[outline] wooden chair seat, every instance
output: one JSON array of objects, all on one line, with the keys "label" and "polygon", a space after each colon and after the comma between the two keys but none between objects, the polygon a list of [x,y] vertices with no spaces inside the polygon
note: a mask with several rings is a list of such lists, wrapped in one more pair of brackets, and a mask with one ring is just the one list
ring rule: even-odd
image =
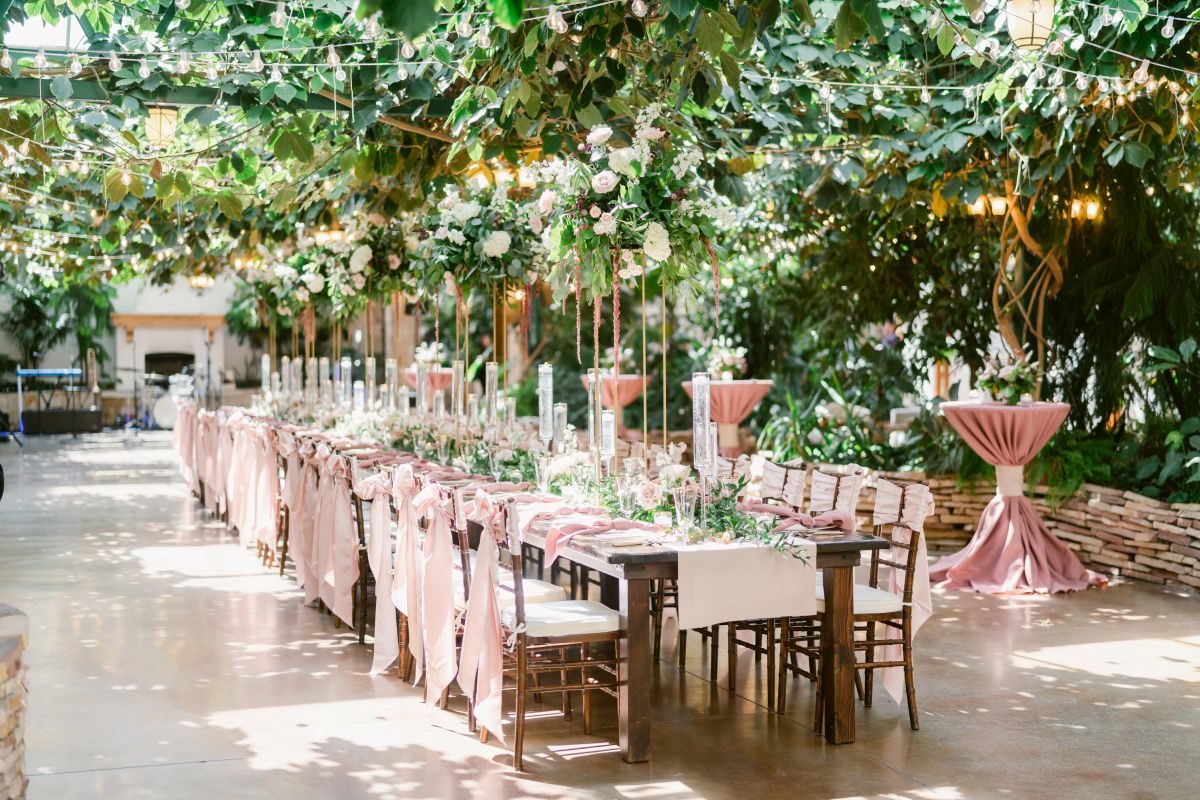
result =
[{"label": "wooden chair seat", "polygon": [[[596,602],[580,600],[564,600],[564,601],[530,604],[524,610],[525,634],[532,639],[557,639],[615,632],[620,628],[619,612]],[[502,609],[502,623],[509,629],[517,628],[516,606]]]}]

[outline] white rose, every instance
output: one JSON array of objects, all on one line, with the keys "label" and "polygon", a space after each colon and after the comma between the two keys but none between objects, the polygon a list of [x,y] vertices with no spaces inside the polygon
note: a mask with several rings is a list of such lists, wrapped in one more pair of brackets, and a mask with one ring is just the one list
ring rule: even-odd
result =
[{"label": "white rose", "polygon": [[[281,304],[276,309],[278,315],[286,317],[291,315],[291,311],[289,307],[285,305]],[[296,295],[299,300],[299,292],[297,292]]]},{"label": "white rose", "polygon": [[665,130],[652,126],[648,126],[637,130],[637,137],[643,140],[650,141],[661,139],[665,134]]},{"label": "white rose", "polygon": [[530,228],[535,235],[539,234],[542,232],[544,224],[541,216],[533,215],[530,219]]},{"label": "white rose", "polygon": [[313,293],[319,293],[324,290],[325,284],[324,277],[319,274],[311,273],[304,276],[304,282],[308,290]]},{"label": "white rose", "polygon": [[599,219],[602,213],[600,208],[596,205],[592,205],[589,210],[589,214],[592,219]]},{"label": "white rose", "polygon": [[449,228],[445,226],[441,226],[435,230],[434,235],[434,239],[443,239],[448,238],[449,234]]},{"label": "white rose", "polygon": [[297,301],[301,303],[306,303],[309,299],[309,293],[307,289],[301,287],[301,288],[296,289],[294,295]]},{"label": "white rose", "polygon": [[366,277],[361,274],[355,274],[352,279],[354,284],[355,288],[361,290],[365,286],[366,282]]},{"label": "white rose", "polygon": [[614,216],[608,212],[603,212],[593,227],[594,232],[599,235],[608,236],[616,232],[617,224]]},{"label": "white rose", "polygon": [[387,258],[389,267],[390,269],[395,270],[401,266],[401,262],[398,256],[394,254],[389,254]]},{"label": "white rose", "polygon": [[650,222],[646,229],[644,237],[643,250],[647,256],[656,261],[662,262],[670,258],[672,253],[667,232],[658,222]]},{"label": "white rose", "polygon": [[460,245],[465,242],[465,235],[459,230],[450,230],[447,235],[447,237],[453,244]]},{"label": "white rose", "polygon": [[613,132],[609,126],[605,125],[600,125],[591,129],[586,140],[588,144],[594,146],[601,145],[608,141],[611,137]]},{"label": "white rose", "polygon": [[637,153],[635,149],[631,147],[626,147],[611,151],[608,160],[611,169],[623,176],[632,177],[631,163],[637,158]]},{"label": "white rose", "polygon": [[367,245],[362,245],[355,249],[350,258],[349,266],[352,273],[358,273],[364,270],[371,260],[372,256],[372,249]]},{"label": "white rose", "polygon": [[509,249],[511,245],[511,236],[505,231],[494,231],[485,238],[482,243],[482,248],[484,255],[495,258],[504,255]]},{"label": "white rose", "polygon": [[472,200],[466,202],[460,203],[451,209],[451,215],[459,224],[463,224],[477,217],[481,211],[481,205],[476,201]]},{"label": "white rose", "polygon": [[541,215],[548,215],[553,209],[557,200],[557,193],[552,190],[544,190],[540,196],[538,202],[538,210]]},{"label": "white rose", "polygon": [[1000,369],[997,377],[1001,380],[1006,381],[1013,376],[1016,371],[1016,366],[1013,364],[1009,364]]},{"label": "white rose", "polygon": [[593,177],[591,183],[592,189],[597,192],[604,194],[609,192],[616,188],[620,180],[618,176],[610,170],[604,170]]}]

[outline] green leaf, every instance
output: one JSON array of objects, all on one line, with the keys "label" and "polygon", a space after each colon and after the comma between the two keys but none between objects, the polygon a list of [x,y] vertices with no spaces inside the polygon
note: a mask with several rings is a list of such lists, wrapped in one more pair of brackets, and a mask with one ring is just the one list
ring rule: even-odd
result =
[{"label": "green leaf", "polygon": [[1197,341],[1193,338],[1188,338],[1179,344],[1178,351],[1183,361],[1187,361],[1190,360],[1197,350]]},{"label": "green leaf", "polygon": [[374,0],[361,5],[367,7],[378,6],[382,23],[404,34],[411,39],[423,34],[433,27],[437,20],[436,0]]},{"label": "green leaf", "polygon": [[720,54],[720,66],[726,82],[730,88],[734,89],[738,88],[740,81],[740,67],[737,61],[733,56],[723,50]]},{"label": "green leaf", "polygon": [[1173,364],[1181,364],[1180,354],[1170,348],[1155,345],[1149,347],[1148,351],[1151,356],[1165,362]]},{"label": "green leaf", "polygon": [[516,30],[522,19],[524,8],[524,0],[488,0],[488,4],[492,11],[493,17],[498,25],[507,30]]},{"label": "green leaf", "polygon": [[835,20],[834,25],[836,42],[839,49],[846,49],[863,35],[867,29],[866,22],[852,10],[849,0],[843,3]]},{"label": "green leaf", "polygon": [[71,98],[73,94],[73,87],[71,81],[67,75],[61,75],[54,78],[51,82],[51,92],[58,100],[67,100]]},{"label": "green leaf", "polygon": [[723,48],[725,35],[720,23],[711,13],[704,13],[699,18],[695,34],[697,42],[701,48],[708,52],[712,57],[717,57]]},{"label": "green leaf", "polygon": [[122,179],[124,172],[120,167],[112,167],[105,173],[104,182],[104,193],[106,198],[112,203],[119,203],[125,198],[128,193],[128,188]]},{"label": "green leaf", "polygon": [[241,220],[243,209],[243,204],[240,198],[231,191],[226,190],[219,192],[216,196],[217,205],[223,215],[232,220]]},{"label": "green leaf", "polygon": [[1133,141],[1125,144],[1124,149],[1124,160],[1136,168],[1141,168],[1152,155],[1150,148],[1139,142]]}]

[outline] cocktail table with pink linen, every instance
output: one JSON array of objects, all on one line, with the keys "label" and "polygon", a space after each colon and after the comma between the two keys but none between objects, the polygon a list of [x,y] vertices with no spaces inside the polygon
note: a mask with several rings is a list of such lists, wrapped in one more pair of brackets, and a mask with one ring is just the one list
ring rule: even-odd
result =
[{"label": "cocktail table with pink linen", "polygon": [[[451,388],[453,380],[453,370],[443,367],[437,367],[426,371],[427,386],[430,392],[440,390],[445,391]],[[417,389],[417,369],[409,367],[401,370],[401,377],[408,389]]]},{"label": "cocktail table with pink linen", "polygon": [[[773,380],[748,380],[711,380],[710,385],[710,414],[712,421],[718,424],[718,445],[722,456],[733,458],[741,453],[737,428],[752,412],[773,386]],[[681,385],[690,398],[692,393],[692,382],[686,381]]]},{"label": "cocktail table with pink linen", "polygon": [[[604,408],[614,409],[618,430],[618,435],[625,439],[627,433],[623,421],[624,409],[643,394],[648,384],[648,377],[637,373],[623,373],[616,375],[609,373],[601,376],[601,403]],[[585,374],[580,377],[586,391],[589,387],[589,376]]]},{"label": "cocktail table with pink linen", "polygon": [[1014,406],[999,403],[970,401],[942,403],[941,408],[948,421],[978,455],[996,467],[997,493],[985,509],[969,544],[957,553],[943,557],[930,568],[930,578],[944,588],[972,590],[985,593],[1050,593],[1081,590],[1093,584],[1106,584],[1107,578],[1084,567],[1076,555],[1048,530],[1032,503],[1024,494],[1024,465],[1031,461],[1062,424],[1070,408],[1068,403],[1048,403]]}]

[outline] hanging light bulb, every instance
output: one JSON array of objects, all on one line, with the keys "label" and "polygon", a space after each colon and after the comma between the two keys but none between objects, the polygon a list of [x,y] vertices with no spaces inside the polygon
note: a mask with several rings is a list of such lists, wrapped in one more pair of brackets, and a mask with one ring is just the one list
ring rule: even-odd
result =
[{"label": "hanging light bulb", "polygon": [[270,83],[277,84],[283,82],[283,74],[280,66],[277,64],[272,66],[269,77]]},{"label": "hanging light bulb", "polygon": [[38,70],[45,70],[48,66],[48,61],[44,49],[39,49],[35,57],[34,63]]},{"label": "hanging light bulb", "polygon": [[83,68],[81,63],[77,56],[72,55],[69,65],[69,70],[72,75],[79,75],[82,71]]},{"label": "hanging light bulb", "polygon": [[114,51],[110,53],[108,64],[110,71],[116,71],[120,69],[122,65],[120,60]]},{"label": "hanging light bulb", "polygon": [[1087,90],[1089,83],[1088,77],[1084,74],[1080,73],[1076,78],[1075,83],[1076,88],[1082,92]]},{"label": "hanging light bulb", "polygon": [[330,44],[327,49],[327,64],[331,66],[337,66],[341,64],[341,59],[334,46]]},{"label": "hanging light bulb", "polygon": [[822,85],[818,92],[818,95],[821,100],[826,101],[830,100],[832,97],[832,91],[830,87],[826,84],[822,84]]},{"label": "hanging light bulb", "polygon": [[482,29],[477,39],[477,44],[484,49],[490,49],[492,42],[490,35],[486,29]]},{"label": "hanging light bulb", "polygon": [[875,86],[872,92],[872,98],[877,101],[883,100],[883,94],[882,90],[879,86]]},{"label": "hanging light bulb", "polygon": [[4,48],[0,54],[0,68],[11,71],[13,64],[13,60],[8,49]]},{"label": "hanging light bulb", "polygon": [[364,33],[366,37],[371,39],[378,38],[381,33],[380,25],[376,16],[373,15],[368,17],[364,24]]},{"label": "hanging light bulb", "polygon": [[127,172],[123,171],[120,177],[120,181],[122,185],[128,187],[131,183],[131,175]]},{"label": "hanging light bulb", "polygon": [[189,73],[191,66],[189,57],[186,51],[181,51],[176,66],[176,74],[185,75]]},{"label": "hanging light bulb", "polygon": [[1143,60],[1133,74],[1133,80],[1138,83],[1143,84],[1147,82],[1149,78],[1149,74],[1148,70],[1149,64],[1148,60],[1144,59]]},{"label": "hanging light bulb", "polygon": [[984,21],[986,13],[985,9],[983,5],[979,5],[971,12],[970,17],[971,21],[976,25],[980,24]]},{"label": "hanging light bulb", "polygon": [[340,82],[346,80],[347,74],[344,68],[340,64],[335,71],[334,74],[335,79]]},{"label": "hanging light bulb", "polygon": [[183,11],[189,8],[191,0],[175,0],[175,5],[178,10]]},{"label": "hanging light bulb", "polygon": [[770,93],[774,95],[779,93],[781,89],[780,83],[777,78],[772,78],[768,88]]},{"label": "hanging light bulb", "polygon": [[1048,82],[1050,87],[1057,87],[1061,86],[1063,82],[1063,78],[1061,70],[1056,69],[1052,73]]},{"label": "hanging light bulb", "polygon": [[928,87],[923,87],[920,95],[920,99],[922,103],[929,103],[931,100],[931,96]]},{"label": "hanging light bulb", "polygon": [[1110,27],[1113,23],[1113,18],[1107,6],[1103,11],[1100,20],[1101,27]]},{"label": "hanging light bulb", "polygon": [[270,16],[270,21],[273,26],[278,28],[282,28],[285,26],[287,19],[283,6],[283,2],[279,2]]},{"label": "hanging light bulb", "polygon": [[546,23],[547,27],[561,35],[567,32],[568,26],[563,16],[556,5],[549,5],[547,12]]},{"label": "hanging light bulb", "polygon": [[253,53],[252,58],[248,66],[249,70],[253,73],[262,73],[264,66],[260,51],[255,50]]},{"label": "hanging light bulb", "polygon": [[397,76],[398,80],[405,81],[409,79],[409,73],[407,69],[402,65],[399,68]]},{"label": "hanging light bulb", "polygon": [[206,79],[213,83],[218,79],[219,75],[215,62],[211,62],[208,66],[205,73]]},{"label": "hanging light bulb", "polygon": [[415,55],[416,51],[412,43],[406,38],[405,38],[402,44],[401,53],[402,57],[406,59],[412,59]]},{"label": "hanging light bulb", "polygon": [[472,32],[472,28],[469,16],[461,19],[456,27],[456,31],[459,37],[466,38],[470,36]]},{"label": "hanging light bulb", "polygon": [[647,4],[642,0],[632,0],[630,6],[630,10],[633,15],[639,18],[645,17],[648,12]]},{"label": "hanging light bulb", "polygon": [[1055,56],[1060,55],[1064,49],[1064,42],[1061,37],[1057,37],[1049,42],[1047,46],[1047,52]]},{"label": "hanging light bulb", "polygon": [[1167,21],[1161,31],[1163,37],[1169,39],[1173,38],[1176,32],[1173,17],[1168,17]]},{"label": "hanging light bulb", "polygon": [[138,70],[138,74],[141,78],[145,79],[149,77],[151,73],[150,67],[145,59],[142,59],[139,64]]}]

